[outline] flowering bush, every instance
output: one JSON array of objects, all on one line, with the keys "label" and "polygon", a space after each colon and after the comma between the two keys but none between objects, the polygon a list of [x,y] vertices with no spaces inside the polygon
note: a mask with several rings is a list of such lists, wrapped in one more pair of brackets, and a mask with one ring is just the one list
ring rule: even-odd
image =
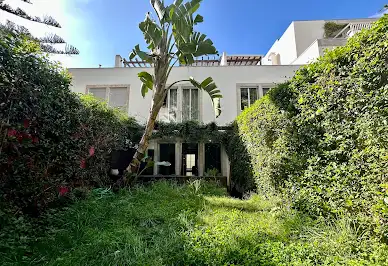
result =
[{"label": "flowering bush", "polygon": [[28,213],[35,214],[57,199],[58,195],[66,195],[73,187],[88,186],[102,186],[108,183],[107,173],[109,166],[110,152],[115,149],[124,149],[128,147],[128,143],[137,141],[138,127],[135,121],[116,110],[108,108],[106,104],[99,101],[88,95],[80,96],[73,93],[69,89],[71,78],[60,66],[50,62],[46,56],[39,52],[38,45],[29,39],[9,34],[0,33],[0,119],[0,200],[16,207]]}]

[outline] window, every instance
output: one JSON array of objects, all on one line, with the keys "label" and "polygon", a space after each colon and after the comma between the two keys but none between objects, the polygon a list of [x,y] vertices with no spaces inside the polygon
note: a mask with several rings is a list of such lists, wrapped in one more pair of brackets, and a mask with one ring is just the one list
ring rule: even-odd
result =
[{"label": "window", "polygon": [[197,166],[196,165],[196,155],[194,154],[186,154],[186,176],[192,176],[196,174],[194,173],[193,172],[193,167]]},{"label": "window", "polygon": [[124,111],[127,111],[129,94],[128,93],[128,87],[113,86],[109,87],[94,87],[94,86],[88,88],[88,93],[92,94],[95,97],[102,100],[106,101],[110,107],[118,108]]},{"label": "window", "polygon": [[267,84],[267,85],[247,86],[240,87],[239,94],[240,92],[240,110],[242,111],[246,108],[250,106],[257,100],[263,96],[268,93],[268,92],[271,88],[271,85]]},{"label": "window", "polygon": [[258,89],[256,88],[242,88],[240,89],[241,101],[241,110],[243,110],[248,107],[255,102],[258,98]]},{"label": "window", "polygon": [[183,88],[182,113],[182,121],[193,120],[199,120],[199,95],[198,89],[194,88]]},{"label": "window", "polygon": [[267,92],[272,88],[264,87],[262,88],[263,92],[263,96],[267,94]]},{"label": "window", "polygon": [[173,121],[176,122],[177,120],[177,91],[179,91],[175,88],[171,89],[170,89],[168,93],[168,109],[169,121]]}]

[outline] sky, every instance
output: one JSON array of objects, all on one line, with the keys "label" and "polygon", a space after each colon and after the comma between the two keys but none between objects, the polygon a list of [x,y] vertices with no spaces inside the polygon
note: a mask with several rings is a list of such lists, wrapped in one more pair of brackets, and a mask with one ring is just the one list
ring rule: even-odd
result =
[{"label": "sky", "polygon": [[[275,41],[279,38],[293,20],[345,19],[352,18],[366,18],[374,15],[388,2],[384,0],[327,0],[323,1],[303,0],[203,0],[199,12],[204,18],[204,22],[197,29],[211,38],[219,52],[242,55],[249,54],[265,54]],[[65,67],[113,67],[116,53],[127,58],[133,47],[137,44],[146,48],[142,34],[138,28],[138,24],[144,19],[146,12],[153,11],[149,0],[31,0],[32,5],[23,3],[19,0],[5,0],[12,6],[17,5],[24,8],[26,12],[36,15],[51,15],[62,25],[62,29],[55,29],[33,22],[28,22],[27,26],[33,34],[40,35],[48,31],[56,33],[80,50],[80,55],[53,57],[62,62]],[[14,20],[16,16],[0,11],[0,22],[9,19],[22,24],[27,22]],[[164,0],[169,4],[174,0]]]}]

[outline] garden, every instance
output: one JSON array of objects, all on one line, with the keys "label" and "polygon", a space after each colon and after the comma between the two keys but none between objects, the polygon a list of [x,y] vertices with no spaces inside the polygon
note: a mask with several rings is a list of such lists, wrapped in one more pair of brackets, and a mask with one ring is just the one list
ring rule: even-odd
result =
[{"label": "garden", "polygon": [[[0,30],[0,265],[295,265],[388,265],[388,16],[384,16],[370,29],[362,31],[349,39],[346,45],[329,51],[315,62],[301,68],[288,82],[278,85],[240,114],[226,130],[218,132],[216,124],[206,125],[191,122],[181,125],[158,125],[158,131],[154,131],[155,120],[144,127],[127,115],[88,95],[77,95],[70,90],[71,76],[61,66],[50,61],[36,40],[15,32]],[[131,172],[130,178],[118,184],[108,176],[112,151],[132,149],[137,142],[142,150],[145,146],[144,133],[150,138],[184,133],[187,138],[199,140],[204,135],[216,138],[225,146],[231,165],[232,188],[242,195],[241,199],[229,197],[227,190],[214,181],[194,180],[183,183],[161,180],[144,184]],[[202,82],[191,81],[211,95],[217,113],[220,95],[210,78]],[[141,72],[144,94],[154,86]],[[139,166],[143,154],[140,149],[128,172]],[[134,54],[143,54],[135,49]]]}]

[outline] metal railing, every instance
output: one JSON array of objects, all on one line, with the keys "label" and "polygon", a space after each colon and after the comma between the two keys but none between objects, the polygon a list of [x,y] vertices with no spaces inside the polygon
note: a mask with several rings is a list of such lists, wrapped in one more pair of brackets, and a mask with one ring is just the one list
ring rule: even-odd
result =
[{"label": "metal railing", "polygon": [[364,29],[370,29],[372,26],[372,22],[359,22],[357,23],[350,23],[339,32],[334,38],[334,39],[339,38],[347,38],[351,37],[357,33]]}]

